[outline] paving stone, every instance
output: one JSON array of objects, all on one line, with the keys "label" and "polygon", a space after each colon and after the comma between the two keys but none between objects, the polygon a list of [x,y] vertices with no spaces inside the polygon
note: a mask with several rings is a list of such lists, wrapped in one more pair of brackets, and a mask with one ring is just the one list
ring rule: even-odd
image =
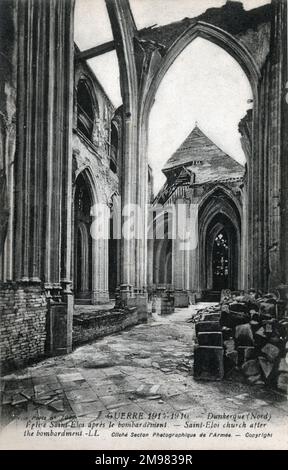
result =
[{"label": "paving stone", "polygon": [[[24,380],[32,374],[34,385],[47,385],[37,391],[43,391],[36,400],[43,405],[38,405],[30,401],[13,407],[9,404],[1,406],[7,415],[11,415],[11,408],[20,416],[36,416],[45,415],[54,417],[63,412],[52,410],[49,405],[43,404],[52,399],[54,404],[62,400],[64,412],[72,416],[96,419],[100,416],[105,416],[112,411],[126,412],[131,410],[142,411],[147,415],[151,412],[158,414],[159,412],[174,413],[183,407],[182,412],[189,412],[191,420],[204,417],[208,411],[223,413],[228,410],[232,412],[245,411],[265,407],[274,417],[274,411],[283,395],[277,392],[273,396],[267,406],[255,399],[266,401],[267,391],[262,387],[252,387],[245,382],[242,372],[234,369],[225,381],[203,383],[194,379],[188,370],[192,362],[193,344],[195,340],[194,325],[185,323],[187,319],[192,317],[195,310],[191,308],[179,311],[176,316],[161,318],[162,325],[156,323],[153,328],[148,324],[105,339],[99,339],[95,343],[83,346],[72,353],[72,363],[68,356],[46,361],[41,365],[30,369],[6,380],[12,382],[12,389],[17,393],[25,389]],[[95,401],[80,403],[75,400],[67,400],[65,392],[87,389],[94,394]],[[102,357],[109,358],[109,367],[104,369],[84,367],[85,356],[94,360],[100,350]],[[152,390],[151,394],[140,396],[134,392],[142,386],[151,389],[155,384],[160,388]],[[133,361],[147,359],[150,353],[151,364],[144,368],[140,367]],[[250,376],[251,383],[261,384],[261,374]],[[287,389],[285,382],[286,378],[277,376],[284,394]],[[283,419],[286,412],[283,405],[283,409],[278,408],[279,419]],[[99,397],[99,390],[102,397],[106,397],[109,412]],[[225,341],[231,337],[231,329],[225,329]],[[238,395],[244,394],[248,391],[249,400],[243,400]],[[152,367],[152,362],[158,364],[164,371]],[[187,403],[187,394],[191,395],[191,404]],[[34,395],[34,389],[30,388],[29,394]],[[244,359],[250,360],[248,352]],[[57,374],[63,378],[58,382]],[[262,341],[267,342],[266,334]],[[263,347],[262,342],[256,345]],[[211,378],[208,373],[205,378]]]},{"label": "paving stone", "polygon": [[77,390],[81,388],[82,390],[89,388],[89,385],[87,381],[85,380],[73,381],[63,382],[62,381],[61,386],[65,392],[67,391]]},{"label": "paving stone", "polygon": [[191,397],[191,395],[187,393],[183,394],[180,394],[168,399],[167,402],[169,404],[176,410],[180,411],[185,410],[191,408],[192,404],[195,403],[195,399]]},{"label": "paving stone", "polygon": [[156,415],[160,413],[166,413],[167,415],[167,419],[173,413],[175,413],[175,408],[169,403],[164,401],[164,403],[160,403],[146,400],[142,400],[137,403],[140,408],[146,413],[151,415],[151,413],[155,413]]},{"label": "paving stone", "polygon": [[1,403],[4,407],[4,405],[8,405],[12,403],[13,395],[12,393],[8,392],[4,392],[2,395],[2,401],[1,399],[2,403]]},{"label": "paving stone", "polygon": [[[47,385],[58,384],[59,386],[59,382],[56,376],[52,375],[43,375],[45,376],[40,375],[42,376],[33,376],[32,379],[33,385],[40,385],[42,384]],[[51,372],[49,373],[51,374]]]},{"label": "paving stone", "polygon": [[120,394],[122,395],[113,395],[105,396],[101,397],[101,400],[105,406],[108,410],[115,409],[119,407],[129,405],[131,402],[128,396],[124,394]]},{"label": "paving stone", "polygon": [[139,396],[144,397],[153,395],[157,394],[160,388],[160,385],[147,385],[143,384],[136,390],[136,394]]},{"label": "paving stone", "polygon": [[99,397],[107,395],[115,395],[115,394],[123,392],[123,388],[122,386],[120,387],[114,384],[109,385],[105,386],[106,385],[100,386],[96,386],[98,385],[91,384],[91,386],[92,388]]},{"label": "paving stone", "polygon": [[69,403],[72,409],[76,416],[80,416],[89,415],[96,413],[96,414],[100,411],[106,410],[106,408],[104,404],[99,400],[98,401],[86,403],[78,403],[70,401]]},{"label": "paving stone", "polygon": [[59,412],[63,412],[64,410],[63,400],[58,400],[56,401],[52,401],[54,402],[50,403],[49,408],[53,410],[54,411]]},{"label": "paving stone", "polygon": [[16,380],[8,380],[6,381],[5,382],[5,389],[8,393],[8,391],[18,390],[20,386],[20,381]]},{"label": "paving stone", "polygon": [[71,382],[84,380],[84,378],[82,375],[82,374],[75,372],[77,373],[70,373],[62,374],[58,374],[58,379],[62,382]]},{"label": "paving stone", "polygon": [[96,401],[99,397],[91,390],[93,389],[79,389],[77,390],[67,391],[66,394],[67,398],[69,401],[71,400],[75,402],[80,402],[84,403]]}]

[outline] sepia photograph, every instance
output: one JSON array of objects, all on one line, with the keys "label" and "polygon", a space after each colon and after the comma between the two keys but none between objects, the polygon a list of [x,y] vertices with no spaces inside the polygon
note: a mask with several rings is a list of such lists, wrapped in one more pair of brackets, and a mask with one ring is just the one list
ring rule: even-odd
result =
[{"label": "sepia photograph", "polygon": [[[288,111],[287,0],[0,0],[0,450],[102,450],[94,464],[129,466],[129,457],[111,457],[104,451],[151,450],[138,464],[192,464],[193,450],[288,450]],[[158,451],[186,451],[180,455],[152,454]]]}]

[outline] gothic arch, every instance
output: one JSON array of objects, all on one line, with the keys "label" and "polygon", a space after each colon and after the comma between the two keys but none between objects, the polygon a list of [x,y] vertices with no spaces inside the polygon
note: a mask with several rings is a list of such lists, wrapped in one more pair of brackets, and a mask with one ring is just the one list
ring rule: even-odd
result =
[{"label": "gothic arch", "polygon": [[170,47],[163,59],[162,59],[156,72],[151,79],[145,97],[142,114],[144,122],[149,118],[150,111],[160,84],[170,67],[181,53],[192,41],[198,37],[208,40],[222,48],[238,62],[248,78],[252,89],[255,106],[256,108],[258,95],[257,88],[259,79],[261,75],[258,66],[250,53],[245,46],[232,35],[220,28],[205,22],[199,21],[192,25],[183,32]]},{"label": "gothic arch", "polygon": [[83,81],[89,92],[91,97],[93,106],[95,110],[95,116],[97,113],[98,117],[100,112],[97,96],[97,93],[93,81],[90,76],[86,73],[82,71],[76,81],[75,86],[76,96],[77,98],[77,90],[80,82]]},{"label": "gothic arch", "polygon": [[88,165],[83,168],[84,167],[81,167],[75,171],[75,178],[73,192],[73,201],[75,196],[75,191],[77,183],[77,180],[81,174],[82,178],[83,177],[87,185],[87,189],[89,192],[91,199],[92,205],[96,204],[100,202],[99,191],[96,179],[92,170],[89,165]]},{"label": "gothic arch", "polygon": [[229,193],[222,188],[216,187],[204,198],[200,204],[199,211],[199,260],[200,286],[202,290],[212,289],[211,278],[212,255],[213,243],[216,236],[221,230],[225,228],[225,225],[229,226],[229,230],[235,239],[235,255],[234,260],[237,267],[233,283],[233,288],[239,288],[239,283],[242,278],[241,273],[241,262],[240,264],[242,246],[241,237],[241,229],[242,223],[241,218],[241,214],[234,200],[230,197]]},{"label": "gothic arch", "polygon": [[[142,96],[139,113],[138,157],[139,161],[138,167],[141,168],[147,163],[148,145],[148,127],[151,109],[153,105],[157,91],[168,70],[180,54],[192,41],[198,37],[205,39],[217,45],[226,51],[240,66],[249,80],[253,95],[252,124],[253,131],[251,140],[253,160],[250,165],[256,165],[259,159],[258,144],[256,137],[258,132],[253,130],[258,121],[259,109],[259,95],[258,86],[261,75],[258,65],[246,47],[237,39],[229,33],[215,26],[204,22],[198,21],[183,32],[170,47],[163,58],[157,52],[153,57],[153,66],[151,66],[151,70],[141,88]],[[142,198],[146,198],[146,194],[148,187],[148,177],[146,182],[143,178],[138,185],[138,190]],[[235,202],[237,208],[237,212],[242,213],[242,209],[234,196],[229,194],[227,190],[223,188],[224,192]],[[251,184],[251,176],[250,174],[247,187],[249,192]]]}]

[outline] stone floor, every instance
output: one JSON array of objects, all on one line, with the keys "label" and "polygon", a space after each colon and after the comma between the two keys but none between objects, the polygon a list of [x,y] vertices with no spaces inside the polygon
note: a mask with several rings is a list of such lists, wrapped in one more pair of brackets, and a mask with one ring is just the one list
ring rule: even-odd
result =
[{"label": "stone floor", "polygon": [[231,378],[221,382],[204,382],[194,381],[192,373],[194,330],[194,324],[187,321],[197,308],[203,307],[203,303],[193,307],[176,310],[174,314],[164,317],[154,314],[147,324],[142,324],[137,326],[78,348],[70,355],[49,359],[5,377],[1,382],[2,410],[2,429],[9,426],[16,420],[27,420],[30,416],[49,417],[65,415],[79,418],[83,417],[92,418],[101,415],[105,418],[111,411],[143,413],[150,416],[154,412],[167,417],[183,413],[192,420],[205,418],[210,411],[215,414],[226,413],[238,413],[254,410],[260,413],[271,413],[273,421],[288,419],[287,398],[261,386],[250,386]]}]

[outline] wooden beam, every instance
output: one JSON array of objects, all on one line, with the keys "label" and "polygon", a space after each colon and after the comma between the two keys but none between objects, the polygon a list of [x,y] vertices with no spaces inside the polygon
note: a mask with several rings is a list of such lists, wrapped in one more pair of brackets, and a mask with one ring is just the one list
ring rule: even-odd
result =
[{"label": "wooden beam", "polygon": [[95,47],[82,51],[78,52],[76,55],[76,60],[88,60],[111,51],[115,50],[115,43],[114,41],[110,41]]}]

